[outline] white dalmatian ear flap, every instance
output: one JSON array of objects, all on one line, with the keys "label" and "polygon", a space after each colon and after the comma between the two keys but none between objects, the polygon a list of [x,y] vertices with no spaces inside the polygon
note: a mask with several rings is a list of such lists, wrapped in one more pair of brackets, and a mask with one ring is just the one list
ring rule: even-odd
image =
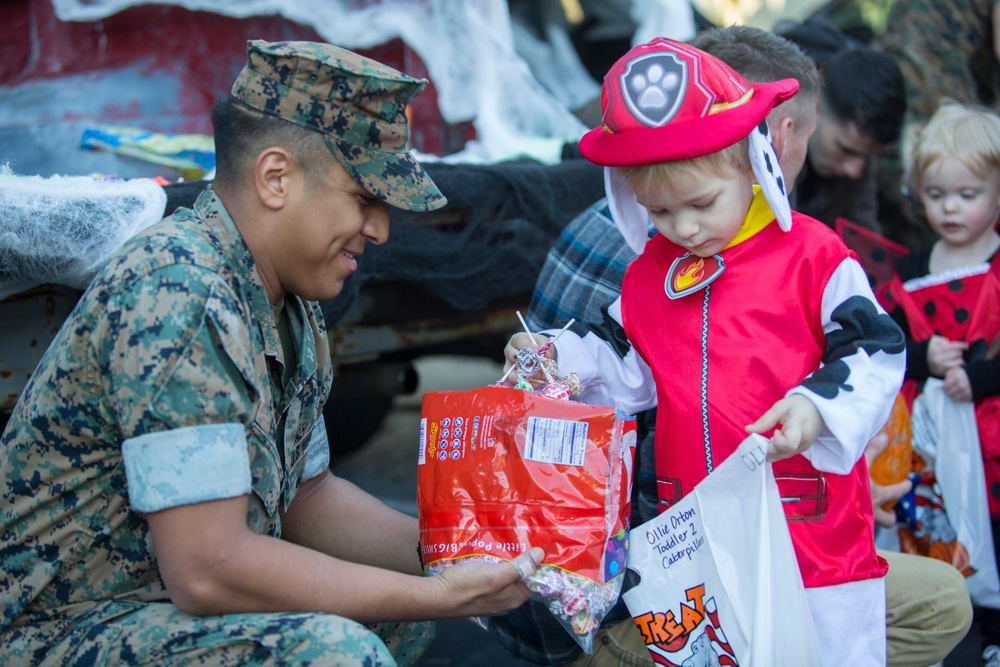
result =
[{"label": "white dalmatian ear flap", "polygon": [[619,169],[605,166],[604,173],[606,195],[608,199],[608,206],[616,225],[630,248],[637,254],[641,254],[649,237],[649,218],[647,210],[637,202],[635,195],[628,186]]},{"label": "white dalmatian ear flap", "polygon": [[766,120],[764,120],[749,134],[749,150],[752,169],[768,203],[778,222],[780,228],[786,232],[790,230],[792,225],[791,212],[788,196],[783,174],[777,159],[771,140]]}]

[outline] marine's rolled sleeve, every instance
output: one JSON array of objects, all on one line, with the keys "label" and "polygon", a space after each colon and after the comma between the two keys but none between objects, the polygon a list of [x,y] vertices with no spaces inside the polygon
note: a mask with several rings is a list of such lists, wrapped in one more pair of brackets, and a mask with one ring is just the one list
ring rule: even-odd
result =
[{"label": "marine's rolled sleeve", "polygon": [[322,472],[330,465],[330,454],[328,437],[325,425],[325,418],[321,415],[312,430],[306,456],[302,479],[309,480]]},{"label": "marine's rolled sleeve", "polygon": [[244,427],[239,424],[212,424],[151,433],[127,439],[123,444],[123,455],[131,505],[135,511],[149,513],[185,505],[246,495],[251,492],[251,479],[248,446]]},{"label": "marine's rolled sleeve", "polygon": [[236,296],[219,276],[198,266],[178,264],[158,267],[118,286],[109,302],[104,320],[109,328],[101,344],[101,364],[117,370],[111,375],[108,398],[120,430],[130,503],[134,510],[147,513],[194,503],[250,494],[252,483],[247,429],[254,413],[253,359],[242,339],[241,308]]}]

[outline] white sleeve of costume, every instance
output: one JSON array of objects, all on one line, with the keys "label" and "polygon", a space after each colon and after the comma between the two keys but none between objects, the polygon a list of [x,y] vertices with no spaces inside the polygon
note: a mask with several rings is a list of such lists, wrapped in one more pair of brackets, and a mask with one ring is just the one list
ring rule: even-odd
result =
[{"label": "white sleeve of costume", "polygon": [[[596,405],[614,405],[630,416],[656,406],[657,398],[655,384],[650,368],[631,346],[622,358],[610,343],[592,332],[588,333],[582,338],[568,329],[554,343],[560,374],[565,375],[575,371],[583,383],[583,392],[576,398],[581,402]],[[609,314],[620,326],[621,322],[620,297],[608,309]],[[554,335],[559,331],[552,330],[543,333]]]},{"label": "white sleeve of costume", "polygon": [[[905,369],[905,346],[898,352],[876,349],[871,355],[860,345],[852,352],[836,359],[847,364],[849,372],[842,387],[832,398],[821,396],[803,385],[795,386],[787,395],[799,394],[809,398],[818,409],[825,423],[825,428],[813,445],[802,454],[819,470],[840,474],[848,473],[863,454],[868,441],[878,433],[885,424],[903,380]],[[827,336],[843,327],[833,319],[834,311],[852,297],[861,297],[871,302],[875,309],[873,314],[881,325],[889,317],[875,299],[864,271],[854,259],[847,258],[834,272],[824,292],[822,300],[823,331]],[[895,341],[889,341],[889,348],[897,348]]]}]

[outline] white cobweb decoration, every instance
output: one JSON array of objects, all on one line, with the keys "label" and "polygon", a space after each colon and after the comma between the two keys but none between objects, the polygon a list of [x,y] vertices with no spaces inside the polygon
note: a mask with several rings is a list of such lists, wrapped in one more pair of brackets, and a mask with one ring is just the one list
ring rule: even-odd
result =
[{"label": "white cobweb decoration", "polygon": [[0,165],[0,299],[41,284],[52,283],[84,289],[98,271],[127,239],[161,219],[166,205],[166,193],[162,187],[150,179],[134,179],[126,181],[106,181],[84,176],[22,176],[14,174],[8,165]]}]

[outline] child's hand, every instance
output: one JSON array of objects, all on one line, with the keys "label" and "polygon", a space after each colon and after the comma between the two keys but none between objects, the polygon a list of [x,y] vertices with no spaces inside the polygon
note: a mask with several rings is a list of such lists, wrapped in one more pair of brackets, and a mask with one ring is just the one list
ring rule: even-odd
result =
[{"label": "child's hand", "polygon": [[[538,350],[543,344],[549,340],[545,335],[537,333],[532,336],[524,332],[520,332],[513,335],[508,342],[504,349],[505,364],[504,368],[505,374],[516,362],[517,354],[520,349],[526,347]],[[555,358],[555,350],[553,346],[549,346],[545,355],[548,358]]]},{"label": "child's hand", "polygon": [[[877,525],[889,528],[893,527],[897,521],[894,510],[884,510],[884,505],[893,501],[897,501],[912,489],[912,483],[909,479],[905,479],[900,482],[884,486],[870,479],[870,483],[874,514],[874,520]],[[869,441],[864,453],[868,467],[884,451],[888,444],[890,438],[883,429],[873,438]]]},{"label": "child's hand", "polygon": [[933,376],[943,378],[949,370],[964,363],[963,355],[969,345],[963,341],[952,341],[939,335],[933,335],[929,341],[927,353],[927,359],[930,372]]},{"label": "child's hand", "polygon": [[801,395],[796,394],[778,401],[754,423],[746,427],[747,433],[764,433],[779,425],[771,436],[767,457],[769,461],[776,461],[785,459],[800,453],[812,445],[824,427],[824,422],[815,405],[807,398]]},{"label": "child's hand", "polygon": [[967,402],[973,400],[971,384],[964,366],[956,366],[946,371],[942,388],[948,396],[957,402]]}]

